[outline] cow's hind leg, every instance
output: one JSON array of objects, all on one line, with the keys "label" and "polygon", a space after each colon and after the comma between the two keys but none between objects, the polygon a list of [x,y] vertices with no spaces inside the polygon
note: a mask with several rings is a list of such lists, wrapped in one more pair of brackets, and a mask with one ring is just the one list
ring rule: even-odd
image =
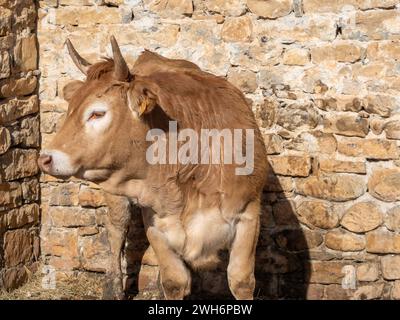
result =
[{"label": "cow's hind leg", "polygon": [[105,284],[103,288],[103,299],[124,299],[125,296],[123,288],[123,280],[121,268],[121,251],[126,239],[127,232],[130,216],[130,207],[129,200],[125,197],[116,196],[106,193],[105,196],[109,211],[106,217],[105,222],[107,233],[111,251],[111,255],[110,268],[107,272]]},{"label": "cow's hind leg", "polygon": [[229,286],[232,293],[236,299],[243,300],[248,300],[253,299],[253,295],[255,286],[254,268],[255,264],[255,254],[259,231],[260,201],[255,201],[248,204],[245,211],[241,214],[239,222],[237,224],[235,237],[231,246],[229,261],[227,272]]}]

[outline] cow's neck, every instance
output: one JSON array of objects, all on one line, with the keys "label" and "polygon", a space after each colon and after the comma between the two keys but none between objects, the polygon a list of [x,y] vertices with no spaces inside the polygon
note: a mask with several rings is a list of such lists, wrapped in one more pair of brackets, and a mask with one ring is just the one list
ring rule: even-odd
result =
[{"label": "cow's neck", "polygon": [[[107,192],[118,195],[128,197],[136,204],[142,207],[147,207],[152,209],[158,216],[181,214],[183,210],[183,201],[182,194],[178,186],[174,184],[155,184],[147,179],[124,179],[122,174],[115,174],[106,181],[99,183],[100,187]],[[167,202],[166,199],[172,200]]]},{"label": "cow's neck", "polygon": [[105,191],[112,194],[123,196],[130,198],[139,204],[145,206],[142,195],[145,188],[144,180],[140,179],[122,180],[115,177],[111,177],[111,178],[103,182],[99,183],[99,186]]}]

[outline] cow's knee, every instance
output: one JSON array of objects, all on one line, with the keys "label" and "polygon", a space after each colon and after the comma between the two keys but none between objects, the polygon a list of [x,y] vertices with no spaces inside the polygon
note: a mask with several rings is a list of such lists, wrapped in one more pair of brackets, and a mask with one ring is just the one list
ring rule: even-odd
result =
[{"label": "cow's knee", "polygon": [[237,300],[252,300],[254,292],[255,286],[255,277],[253,271],[247,271],[242,269],[230,268],[228,266],[228,271],[227,273],[228,277],[228,281],[229,287],[232,293]]},{"label": "cow's knee", "polygon": [[165,298],[168,300],[181,300],[190,293],[191,287],[191,278],[190,271],[183,264],[180,266],[172,266],[164,268],[161,268],[160,273],[161,279],[161,283]]}]

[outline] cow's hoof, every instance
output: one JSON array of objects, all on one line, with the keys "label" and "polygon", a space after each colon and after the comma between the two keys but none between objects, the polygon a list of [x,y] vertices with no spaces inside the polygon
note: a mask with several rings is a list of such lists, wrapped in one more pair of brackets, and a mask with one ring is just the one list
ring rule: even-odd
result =
[{"label": "cow's hoof", "polygon": [[122,288],[122,282],[120,278],[116,277],[108,276],[103,286],[103,290],[102,299],[105,300],[124,300],[125,298],[125,294]]}]

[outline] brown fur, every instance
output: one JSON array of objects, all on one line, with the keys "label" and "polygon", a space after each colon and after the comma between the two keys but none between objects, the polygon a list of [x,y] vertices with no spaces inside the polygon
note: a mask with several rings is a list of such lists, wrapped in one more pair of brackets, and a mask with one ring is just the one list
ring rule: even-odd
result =
[{"label": "brown fur", "polygon": [[[240,91],[224,79],[202,71],[193,63],[183,60],[173,60],[145,51],[138,59],[132,70],[132,77],[126,81],[116,81],[113,77],[114,61],[110,59],[94,64],[89,68],[86,82],[66,88],[64,95],[69,97],[68,119],[53,141],[52,148],[68,153],[74,166],[79,167],[75,175],[81,178],[84,171],[96,169],[95,176],[90,179],[111,193],[131,197],[146,209],[143,214],[148,238],[159,260],[163,287],[167,298],[181,298],[190,291],[190,276],[185,263],[196,269],[211,268],[217,263],[219,249],[229,248],[231,253],[228,279],[233,294],[238,298],[251,298],[254,287],[254,253],[258,235],[260,203],[260,197],[265,180],[267,166],[265,148],[250,107]],[[177,120],[179,129],[190,128],[200,132],[201,128],[214,129],[254,129],[254,172],[249,175],[235,175],[235,165],[215,164],[181,165],[177,164],[149,165],[143,156],[150,142],[145,141],[145,133],[152,128],[167,129],[169,119]],[[80,119],[87,106],[98,98],[110,104],[113,114],[113,124],[99,141],[92,141],[82,133],[84,125]],[[139,119],[133,119],[127,102],[132,101],[133,112],[138,111],[145,98],[154,101],[153,106]],[[70,141],[64,140],[67,134]],[[208,222],[202,227],[202,221]]]}]

